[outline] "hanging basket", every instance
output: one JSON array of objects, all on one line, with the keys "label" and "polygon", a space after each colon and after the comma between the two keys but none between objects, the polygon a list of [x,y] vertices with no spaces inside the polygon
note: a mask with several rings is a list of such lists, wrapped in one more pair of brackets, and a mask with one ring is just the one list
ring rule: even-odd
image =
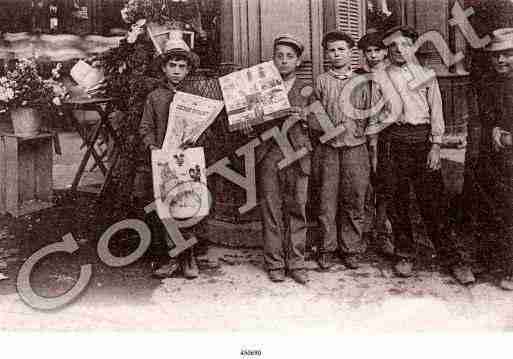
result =
[{"label": "hanging basket", "polygon": [[15,135],[22,137],[28,137],[33,136],[39,134],[41,126],[41,120],[38,112],[34,108],[26,107],[22,107],[18,108],[14,108],[10,110],[11,117]]}]

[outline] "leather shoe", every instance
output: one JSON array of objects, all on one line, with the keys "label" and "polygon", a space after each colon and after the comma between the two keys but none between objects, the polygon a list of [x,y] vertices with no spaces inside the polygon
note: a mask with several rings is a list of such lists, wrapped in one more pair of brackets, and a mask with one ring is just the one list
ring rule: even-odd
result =
[{"label": "leather shoe", "polygon": [[317,261],[320,269],[323,271],[326,271],[333,267],[333,264],[331,260],[332,258],[331,254],[326,252],[327,253],[320,253],[320,254]]},{"label": "leather shoe", "polygon": [[343,263],[347,268],[352,269],[356,269],[360,268],[360,260],[359,256],[355,255],[350,255],[343,257]]},{"label": "leather shoe", "polygon": [[413,265],[411,261],[407,259],[402,259],[398,261],[394,267],[395,272],[397,276],[408,278],[406,277],[410,277],[414,274],[413,269]]},{"label": "leather shoe", "polygon": [[513,291],[513,276],[509,276],[502,278],[502,279],[499,284],[500,288],[504,289],[502,290]]},{"label": "leather shoe", "polygon": [[269,279],[273,282],[283,282],[285,279],[285,273],[284,269],[276,269],[272,270],[269,270],[268,275],[269,275]]},{"label": "leather shoe", "polygon": [[469,266],[459,264],[452,267],[452,272],[457,281],[461,284],[464,285],[470,284],[475,282],[475,278]]},{"label": "leather shoe", "polygon": [[153,276],[160,279],[165,278],[171,277],[175,271],[179,268],[179,262],[174,258],[170,258],[170,260],[166,263],[165,264],[160,266],[153,271]]},{"label": "leather shoe", "polygon": [[290,270],[289,275],[290,277],[298,283],[303,285],[307,283],[308,281],[308,277],[305,269],[293,269],[295,270]]},{"label": "leather shoe", "polygon": [[187,251],[187,252],[184,256],[182,263],[183,274],[185,278],[190,279],[194,279],[198,277],[199,275],[199,271],[194,254],[192,249],[191,249]]}]

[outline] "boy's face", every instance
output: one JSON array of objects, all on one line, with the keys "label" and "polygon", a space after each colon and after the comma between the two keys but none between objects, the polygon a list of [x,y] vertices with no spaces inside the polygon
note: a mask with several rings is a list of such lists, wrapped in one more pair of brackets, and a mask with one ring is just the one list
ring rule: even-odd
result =
[{"label": "boy's face", "polygon": [[513,75],[513,49],[510,49],[502,51],[497,51],[492,53],[492,63],[494,68],[497,73],[502,74],[509,74]]},{"label": "boy's face", "polygon": [[162,66],[162,70],[166,76],[168,80],[174,85],[178,85],[188,74],[190,70],[190,68],[187,61],[185,60],[170,59]]},{"label": "boy's face", "polygon": [[414,44],[412,39],[401,35],[398,39],[390,44],[389,49],[390,57],[393,62],[398,65],[404,65],[407,61],[403,55],[401,51],[407,53],[410,51]]},{"label": "boy's face", "polygon": [[374,67],[379,64],[383,62],[387,54],[387,50],[376,46],[369,46],[365,49],[364,53],[367,61],[370,67]]},{"label": "boy's face", "polygon": [[337,40],[335,41],[327,42],[325,51],[328,58],[331,64],[335,68],[341,68],[346,66],[350,63],[351,59],[351,49],[346,41],[342,40]]},{"label": "boy's face", "polygon": [[283,44],[279,44],[274,47],[273,61],[279,72],[282,77],[285,77],[295,72],[297,67],[300,67],[301,61],[298,55],[293,47]]}]

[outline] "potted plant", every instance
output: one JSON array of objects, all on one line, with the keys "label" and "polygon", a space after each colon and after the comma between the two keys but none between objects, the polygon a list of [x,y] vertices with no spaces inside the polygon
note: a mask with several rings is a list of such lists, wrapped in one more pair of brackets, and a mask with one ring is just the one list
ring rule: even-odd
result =
[{"label": "potted plant", "polygon": [[0,77],[0,111],[10,113],[15,134],[22,137],[32,136],[38,134],[42,125],[42,121],[57,115],[59,111],[56,107],[61,104],[61,100],[66,96],[66,89],[53,79],[44,80],[38,73],[35,61],[28,59],[20,59],[12,61],[4,67],[4,75]]}]

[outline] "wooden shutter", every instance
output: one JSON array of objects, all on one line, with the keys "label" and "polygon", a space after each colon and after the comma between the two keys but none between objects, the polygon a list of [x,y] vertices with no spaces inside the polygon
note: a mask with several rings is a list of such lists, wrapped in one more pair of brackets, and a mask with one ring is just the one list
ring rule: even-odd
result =
[{"label": "wooden shutter", "polygon": [[[365,0],[337,0],[336,9],[336,23],[338,29],[351,35],[355,42],[359,40],[363,36],[365,29],[365,10],[366,12]],[[360,53],[355,46],[353,53],[353,58],[352,63],[353,67],[360,67],[362,62],[361,54]]]}]

